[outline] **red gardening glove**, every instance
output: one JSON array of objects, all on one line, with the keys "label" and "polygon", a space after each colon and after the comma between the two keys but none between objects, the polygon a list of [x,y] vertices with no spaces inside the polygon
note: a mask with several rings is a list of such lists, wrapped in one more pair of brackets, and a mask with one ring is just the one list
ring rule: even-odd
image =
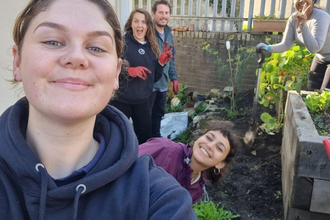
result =
[{"label": "red gardening glove", "polygon": [[152,74],[151,73],[151,71],[145,67],[141,66],[137,66],[139,67],[129,67],[128,70],[128,74],[132,77],[138,77],[142,79],[142,80],[146,80],[147,76],[146,73]]},{"label": "red gardening glove", "polygon": [[179,88],[178,81],[176,80],[174,80],[172,81],[173,85],[172,89],[175,95],[177,95],[179,90]]},{"label": "red gardening glove", "polygon": [[158,60],[160,64],[164,66],[164,65],[172,59],[172,55],[171,48],[173,47],[172,43],[167,49],[167,45],[168,43],[169,42],[165,41],[163,49],[163,51],[160,56]]}]

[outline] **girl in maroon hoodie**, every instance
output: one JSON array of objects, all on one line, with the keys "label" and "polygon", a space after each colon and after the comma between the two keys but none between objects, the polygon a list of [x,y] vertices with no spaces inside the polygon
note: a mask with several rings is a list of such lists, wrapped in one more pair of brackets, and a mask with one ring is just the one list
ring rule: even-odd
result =
[{"label": "girl in maroon hoodie", "polygon": [[150,139],[145,143],[139,146],[139,156],[146,154],[151,155],[157,165],[163,168],[170,174],[175,177],[180,184],[189,191],[194,204],[195,203],[200,200],[204,191],[204,201],[208,203],[208,196],[205,187],[205,180],[207,180],[214,185],[220,182],[224,173],[232,163],[238,147],[238,143],[235,137],[231,134],[229,130],[222,128],[211,128],[203,135],[197,139],[191,148],[188,144],[176,143],[166,138],[154,138]]}]

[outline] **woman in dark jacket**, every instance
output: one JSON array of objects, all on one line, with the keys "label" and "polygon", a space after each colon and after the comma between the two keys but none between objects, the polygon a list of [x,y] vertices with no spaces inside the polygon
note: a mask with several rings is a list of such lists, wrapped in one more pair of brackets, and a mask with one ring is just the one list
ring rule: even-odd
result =
[{"label": "woman in dark jacket", "polygon": [[161,55],[159,49],[155,36],[154,29],[152,23],[152,19],[149,13],[143,9],[136,9],[131,14],[125,25],[125,45],[123,59],[127,60],[129,64],[128,70],[120,75],[120,87],[116,98],[110,103],[123,112],[128,118],[132,118],[134,129],[140,144],[144,142],[151,137],[151,113],[149,107],[149,98],[152,93],[154,82],[158,81],[162,75],[163,67],[172,57],[171,50],[171,46],[167,48],[167,43],[165,43],[165,49]]}]

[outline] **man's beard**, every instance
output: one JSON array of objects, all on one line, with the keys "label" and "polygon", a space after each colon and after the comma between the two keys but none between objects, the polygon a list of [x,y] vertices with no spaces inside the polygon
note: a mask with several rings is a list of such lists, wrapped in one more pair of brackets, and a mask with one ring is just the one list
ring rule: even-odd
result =
[{"label": "man's beard", "polygon": [[166,26],[168,22],[167,22],[164,24],[163,24],[159,22],[155,22],[156,26],[161,27],[165,27]]}]

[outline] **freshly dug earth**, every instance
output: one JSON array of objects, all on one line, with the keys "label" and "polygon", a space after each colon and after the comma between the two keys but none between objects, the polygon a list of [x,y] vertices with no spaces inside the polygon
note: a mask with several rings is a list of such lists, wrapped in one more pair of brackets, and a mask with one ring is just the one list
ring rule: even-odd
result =
[{"label": "freshly dug earth", "polygon": [[283,213],[281,174],[281,157],[280,152],[282,136],[280,133],[273,136],[262,133],[263,134],[257,136],[251,149],[246,146],[242,146],[239,151],[234,165],[226,175],[221,183],[219,187],[207,187],[210,198],[215,203],[221,202],[221,204],[225,205],[226,209],[240,215],[240,219],[245,220],[251,219],[258,220],[268,220],[282,219]]},{"label": "freshly dug earth", "polygon": [[[239,214],[241,220],[275,220],[283,218],[282,183],[281,185],[281,156],[280,152],[281,148],[282,136],[281,132],[274,135],[269,135],[259,130],[256,135],[253,144],[247,145],[242,141],[242,145],[239,150],[234,164],[231,169],[227,172],[219,186],[215,187],[207,184],[207,189],[210,199],[216,204],[220,202],[225,205],[225,209],[231,211],[235,214]],[[234,125],[233,129],[236,135],[243,139],[245,133],[251,129],[251,114],[239,117],[230,120]],[[252,109],[253,92],[246,96],[240,105]],[[257,118],[260,125],[260,114],[265,111],[269,112],[270,110],[258,105]]]}]

